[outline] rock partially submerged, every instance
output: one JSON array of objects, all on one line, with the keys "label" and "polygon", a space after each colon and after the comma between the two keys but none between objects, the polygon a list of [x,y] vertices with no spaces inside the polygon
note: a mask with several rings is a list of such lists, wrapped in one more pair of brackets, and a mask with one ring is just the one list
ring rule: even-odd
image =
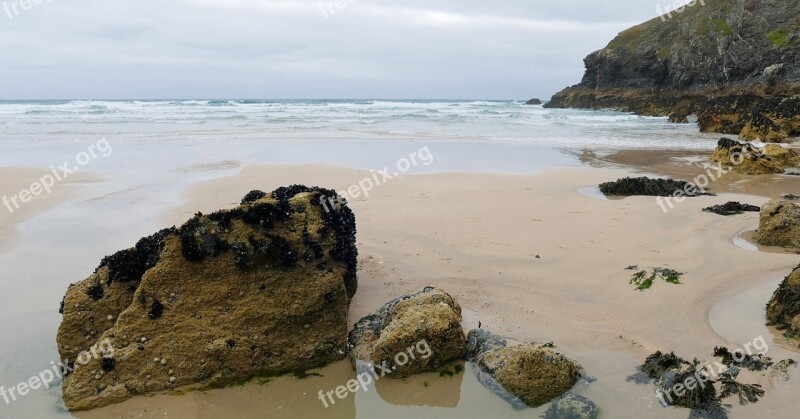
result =
[{"label": "rock partially submerged", "polygon": [[730,168],[739,173],[752,175],[759,174],[784,173],[786,168],[798,167],[800,163],[800,157],[795,151],[776,144],[767,144],[761,149],[750,143],[745,143],[723,137],[718,141],[718,146],[711,158],[712,162],[718,163],[724,167]]},{"label": "rock partially submerged", "polygon": [[587,398],[576,394],[567,394],[567,395],[553,402],[542,417],[542,419],[597,419],[600,415],[599,409],[595,403]]},{"label": "rock partially submerged", "polygon": [[752,205],[746,204],[742,204],[738,202],[729,202],[722,205],[717,205],[702,209],[703,211],[725,216],[729,216],[742,214],[745,212],[760,212],[760,207]]},{"label": "rock partially submerged", "polygon": [[470,332],[467,339],[467,348],[466,355],[467,361],[474,363],[477,370],[479,381],[504,399],[518,406],[520,401],[529,407],[537,407],[547,403],[571,389],[579,380],[582,367],[563,355],[542,347],[527,342],[509,347],[506,340],[485,330],[475,329]]},{"label": "rock partially submerged", "polygon": [[526,102],[526,105],[540,105],[543,103],[540,99],[536,98],[532,98],[534,99],[531,99]]},{"label": "rock partially submerged", "polygon": [[678,181],[670,179],[653,179],[645,177],[632,178],[627,177],[613,182],[607,182],[599,185],[601,192],[606,195],[615,196],[673,196],[677,193],[691,197],[704,195],[703,191],[699,191],[696,186],[684,181]]},{"label": "rock partially submerged", "polygon": [[730,168],[739,173],[753,175],[757,174],[784,173],[783,165],[779,162],[766,155],[762,150],[750,143],[742,143],[738,141],[726,138],[719,139],[718,145],[710,160],[726,168]]},{"label": "rock partially submerged", "polygon": [[770,201],[761,208],[759,228],[755,237],[756,242],[765,245],[800,248],[800,203],[787,200],[778,199]]},{"label": "rock partially submerged", "polygon": [[773,295],[767,306],[767,316],[768,324],[787,331],[789,335],[796,336],[800,335],[800,265],[788,276],[787,276]]},{"label": "rock partially submerged", "polygon": [[[355,217],[344,204],[325,212],[319,200],[336,198],[335,191],[294,185],[270,193],[250,192],[240,207],[207,215],[198,214],[180,228],[170,228],[139,241],[136,246],[105,258],[91,277],[70,286],[62,303],[63,319],[57,339],[61,358],[79,367],[63,379],[63,398],[69,410],[83,410],[119,402],[136,395],[144,395],[179,388],[213,388],[244,380],[257,375],[273,375],[314,368],[347,356],[348,308],[357,288],[356,273]],[[106,339],[112,344],[114,357],[95,358],[82,365],[74,364],[77,354]]]},{"label": "rock partially submerged", "polygon": [[[359,364],[381,365],[384,361],[393,370],[385,375],[391,378],[403,378],[421,372],[437,371],[453,360],[463,359],[466,339],[461,324],[461,307],[448,293],[432,287],[428,287],[419,292],[399,297],[387,303],[376,312],[361,319],[349,334],[349,341],[352,348],[351,357],[355,368],[359,371]],[[417,351],[413,356],[407,352],[411,348],[423,347],[428,354]]]}]

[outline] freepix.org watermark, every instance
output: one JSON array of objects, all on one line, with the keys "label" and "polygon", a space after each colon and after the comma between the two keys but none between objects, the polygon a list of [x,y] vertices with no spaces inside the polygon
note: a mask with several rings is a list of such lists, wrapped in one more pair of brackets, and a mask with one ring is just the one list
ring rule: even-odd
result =
[{"label": "freepix.org watermark", "polygon": [[[692,375],[664,390],[659,390],[655,393],[662,405],[667,406],[671,405],[673,401],[673,395],[679,397],[683,397],[686,391],[692,391],[698,387],[702,389],[712,380],[720,377],[724,373],[729,370],[729,366],[716,361],[712,364],[707,362],[702,368],[698,368],[696,373]],[[740,362],[744,361],[747,356],[760,355],[765,355],[769,352],[769,348],[763,336],[759,336],[751,342],[744,345],[742,349],[736,349],[732,354],[733,361]]]},{"label": "freepix.org watermark", "polygon": [[73,174],[79,171],[81,167],[100,157],[107,157],[112,154],[113,150],[110,143],[104,138],[89,146],[86,151],[82,151],[75,156],[75,164],[72,165],[67,161],[57,167],[55,166],[50,166],[51,172],[34,181],[29,187],[9,196],[4,194],[2,197],[2,205],[11,213],[19,209],[23,205],[43,194],[50,194],[54,186],[58,183],[63,181]]},{"label": "freepix.org watermark", "polygon": [[11,0],[13,1],[4,0],[2,6],[3,10],[6,14],[9,19],[12,19],[16,16],[18,16],[24,11],[30,10],[34,5],[38,5],[45,2],[52,3],[52,0]]},{"label": "freepix.org watermark", "polygon": [[684,12],[686,8],[693,7],[698,4],[705,6],[706,4],[704,0],[677,0],[671,4],[663,8],[662,5],[657,5],[656,10],[663,22],[673,18],[672,12],[673,13],[679,14]]},{"label": "freepix.org watermark", "polygon": [[409,347],[404,351],[397,353],[394,357],[390,366],[390,360],[385,360],[378,364],[367,363],[368,370],[357,375],[356,379],[351,379],[347,383],[327,392],[319,391],[318,398],[321,402],[327,408],[335,404],[337,399],[342,400],[359,391],[368,392],[368,386],[374,383],[381,378],[395,371],[400,367],[404,366],[413,360],[420,359],[428,359],[433,353],[427,341],[423,339],[417,343]]},{"label": "freepix.org watermark", "polygon": [[397,171],[390,174],[390,168],[386,167],[380,171],[370,170],[371,176],[365,178],[347,188],[347,190],[339,192],[337,197],[330,198],[320,197],[320,202],[324,210],[327,212],[334,210],[340,206],[346,204],[348,199],[353,199],[363,196],[367,199],[373,189],[386,183],[398,177],[402,174],[421,164],[425,166],[428,166],[434,163],[434,155],[426,145],[417,151],[410,153],[408,157],[399,159],[395,166]]},{"label": "freepix.org watermark", "polygon": [[0,386],[0,398],[4,399],[6,406],[21,397],[28,395],[31,390],[37,390],[41,388],[49,389],[52,384],[57,384],[63,376],[68,375],[81,366],[87,365],[93,359],[107,358],[113,360],[114,348],[109,338],[80,353],[74,363],[67,360],[58,363],[51,361],[51,368],[46,369],[31,377],[27,380],[10,387]]}]

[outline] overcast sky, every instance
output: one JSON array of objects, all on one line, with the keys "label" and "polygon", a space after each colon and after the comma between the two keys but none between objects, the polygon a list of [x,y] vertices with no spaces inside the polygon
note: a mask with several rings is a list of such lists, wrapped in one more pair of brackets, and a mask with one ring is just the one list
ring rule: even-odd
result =
[{"label": "overcast sky", "polygon": [[618,0],[603,2],[584,0],[97,0],[43,0],[26,10],[10,7],[20,0],[5,0],[6,10],[0,11],[0,99],[91,98],[121,99],[172,98],[395,98],[508,99],[547,98],[562,88],[578,82],[583,72],[583,57],[607,44],[618,32],[656,16],[656,5],[673,3],[665,0]]}]

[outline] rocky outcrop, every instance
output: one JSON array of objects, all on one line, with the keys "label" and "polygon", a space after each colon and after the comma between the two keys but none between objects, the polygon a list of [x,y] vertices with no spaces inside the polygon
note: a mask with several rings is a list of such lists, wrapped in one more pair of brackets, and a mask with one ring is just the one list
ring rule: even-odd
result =
[{"label": "rocky outcrop", "polygon": [[695,114],[701,131],[738,135],[747,140],[760,140],[766,142],[784,142],[788,137],[800,135],[800,3],[777,0],[706,0],[703,5],[698,2],[679,13],[673,12],[623,31],[604,48],[591,54],[584,60],[586,71],[580,83],[556,94],[545,107],[611,108],[647,115],[665,116]]},{"label": "rocky outcrop", "polygon": [[785,167],[791,167],[798,162],[796,152],[782,147],[776,144],[768,144],[763,148],[759,148],[750,143],[744,143],[725,138],[719,140],[716,150],[709,160],[739,173],[751,175],[785,173]]},{"label": "rocky outcrop", "polygon": [[788,276],[787,276],[773,295],[767,306],[767,316],[768,324],[787,331],[791,335],[796,336],[800,336],[800,265]]},{"label": "rocky outcrop", "polygon": [[540,105],[543,103],[540,99],[536,98],[528,100],[525,104],[528,105]]},{"label": "rocky outcrop", "polygon": [[673,196],[677,193],[691,197],[702,195],[705,193],[697,189],[697,187],[687,182],[668,179],[653,179],[645,177],[633,178],[628,177],[612,182],[607,182],[599,185],[599,189],[603,194],[611,196]]},{"label": "rocky outcrop", "polygon": [[800,203],[779,199],[770,201],[762,207],[760,215],[760,221],[758,230],[755,237],[755,241],[763,245],[790,247],[800,248]]},{"label": "rocky outcrop", "polygon": [[703,211],[725,216],[729,216],[742,214],[745,212],[760,212],[760,208],[756,206],[747,204],[742,204],[738,202],[729,202],[722,205],[717,205],[702,209]]},{"label": "rocky outcrop", "polygon": [[[70,286],[62,304],[63,319],[57,338],[61,359],[69,360],[77,368],[63,379],[63,398],[68,409],[83,410],[122,401],[134,396],[181,388],[213,388],[258,375],[273,375],[320,366],[346,357],[349,304],[357,289],[356,274],[355,218],[346,205],[324,210],[319,202],[337,197],[334,191],[293,185],[268,194],[256,191],[249,194],[237,208],[204,215],[199,213],[179,228],[166,229],[139,241],[134,247],[104,258],[97,270],[84,281]],[[114,357],[96,357],[81,365],[74,364],[75,356],[99,342],[110,341]]]},{"label": "rocky outcrop", "polygon": [[533,344],[525,343],[509,346],[506,340],[485,330],[475,329],[468,334],[466,355],[467,361],[474,363],[479,380],[485,386],[514,405],[523,404],[532,407],[537,407],[547,403],[571,389],[579,380],[582,367],[575,362],[560,354],[545,348]]},{"label": "rocky outcrop", "polygon": [[461,325],[461,307],[448,293],[432,287],[428,287],[419,292],[399,297],[387,303],[376,312],[359,320],[349,335],[349,341],[352,348],[351,356],[355,369],[360,370],[359,364],[381,365],[384,361],[391,371],[385,374],[391,378],[403,378],[420,372],[437,371],[453,360],[463,359],[466,338]]}]

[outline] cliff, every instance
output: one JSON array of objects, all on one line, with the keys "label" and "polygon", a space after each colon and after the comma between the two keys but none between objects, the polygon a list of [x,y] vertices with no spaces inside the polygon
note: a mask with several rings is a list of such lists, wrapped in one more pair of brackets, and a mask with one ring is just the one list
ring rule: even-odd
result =
[{"label": "cliff", "polygon": [[800,2],[776,0],[696,0],[680,12],[674,11],[622,32],[604,48],[585,57],[586,72],[580,83],[556,94],[545,107],[610,108],[647,115],[679,117],[696,114],[701,130],[741,135],[743,139],[782,142],[789,136],[800,136]]}]

